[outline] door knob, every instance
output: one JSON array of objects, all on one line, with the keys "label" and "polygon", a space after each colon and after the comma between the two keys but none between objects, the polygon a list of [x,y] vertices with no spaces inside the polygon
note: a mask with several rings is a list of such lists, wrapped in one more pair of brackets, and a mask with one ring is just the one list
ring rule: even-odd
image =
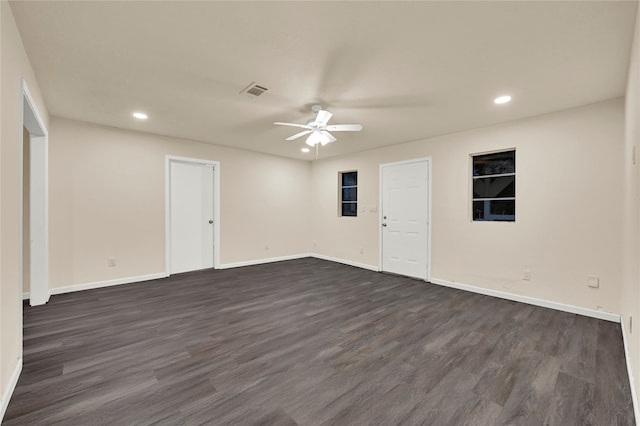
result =
[{"label": "door knob", "polygon": [[213,224],[213,220],[211,218],[208,222],[209,224]]}]

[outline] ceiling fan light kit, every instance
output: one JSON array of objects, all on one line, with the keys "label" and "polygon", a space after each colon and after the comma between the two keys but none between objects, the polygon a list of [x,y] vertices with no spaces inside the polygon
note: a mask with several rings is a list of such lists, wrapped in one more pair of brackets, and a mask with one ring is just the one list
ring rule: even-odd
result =
[{"label": "ceiling fan light kit", "polygon": [[291,141],[306,135],[309,135],[306,140],[306,144],[312,147],[319,144],[323,146],[329,143],[335,142],[337,139],[328,131],[360,131],[363,127],[359,124],[348,124],[328,125],[328,122],[331,118],[333,114],[330,112],[322,109],[321,105],[313,105],[311,109],[316,113],[316,118],[311,120],[306,124],[301,124],[282,122],[274,122],[275,125],[281,125],[301,128],[306,129],[285,139]]}]

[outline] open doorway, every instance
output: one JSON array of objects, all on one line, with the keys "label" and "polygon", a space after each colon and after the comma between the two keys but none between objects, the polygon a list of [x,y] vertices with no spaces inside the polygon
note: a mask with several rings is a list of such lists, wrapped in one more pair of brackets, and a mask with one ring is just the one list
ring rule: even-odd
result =
[{"label": "open doorway", "polygon": [[48,279],[48,133],[34,103],[25,81],[21,80],[22,104],[22,110],[20,146],[23,159],[21,163],[22,170],[20,188],[23,199],[21,219],[22,232],[21,245],[21,273],[24,293],[28,282],[29,301],[31,306],[46,304],[50,297]]},{"label": "open doorway", "polygon": [[30,134],[26,127],[23,127],[23,158],[22,163],[23,167],[22,180],[23,184],[22,197],[22,239],[23,243],[22,250],[22,287],[23,299],[29,299],[30,291],[30,201],[30,151],[29,146]]}]

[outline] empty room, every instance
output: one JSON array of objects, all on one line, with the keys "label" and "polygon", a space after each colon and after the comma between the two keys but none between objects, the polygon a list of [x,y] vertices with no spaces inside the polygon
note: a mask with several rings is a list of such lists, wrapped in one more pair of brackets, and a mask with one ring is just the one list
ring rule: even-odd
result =
[{"label": "empty room", "polygon": [[638,1],[0,1],[0,422],[8,425],[636,425],[640,361],[640,37]]}]

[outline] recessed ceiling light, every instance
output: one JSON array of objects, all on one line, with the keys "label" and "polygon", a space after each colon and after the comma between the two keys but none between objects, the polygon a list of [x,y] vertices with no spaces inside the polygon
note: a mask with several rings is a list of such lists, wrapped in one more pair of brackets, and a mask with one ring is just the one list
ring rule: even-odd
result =
[{"label": "recessed ceiling light", "polygon": [[503,95],[505,96],[500,96],[494,99],[494,103],[497,104],[503,104],[507,103],[511,101],[511,96],[507,95]]},{"label": "recessed ceiling light", "polygon": [[306,153],[310,152],[310,149],[305,147],[306,148],[303,148],[300,150],[304,153]]},{"label": "recessed ceiling light", "polygon": [[148,118],[147,114],[140,112],[134,112],[132,116],[138,119],[144,120]]}]

